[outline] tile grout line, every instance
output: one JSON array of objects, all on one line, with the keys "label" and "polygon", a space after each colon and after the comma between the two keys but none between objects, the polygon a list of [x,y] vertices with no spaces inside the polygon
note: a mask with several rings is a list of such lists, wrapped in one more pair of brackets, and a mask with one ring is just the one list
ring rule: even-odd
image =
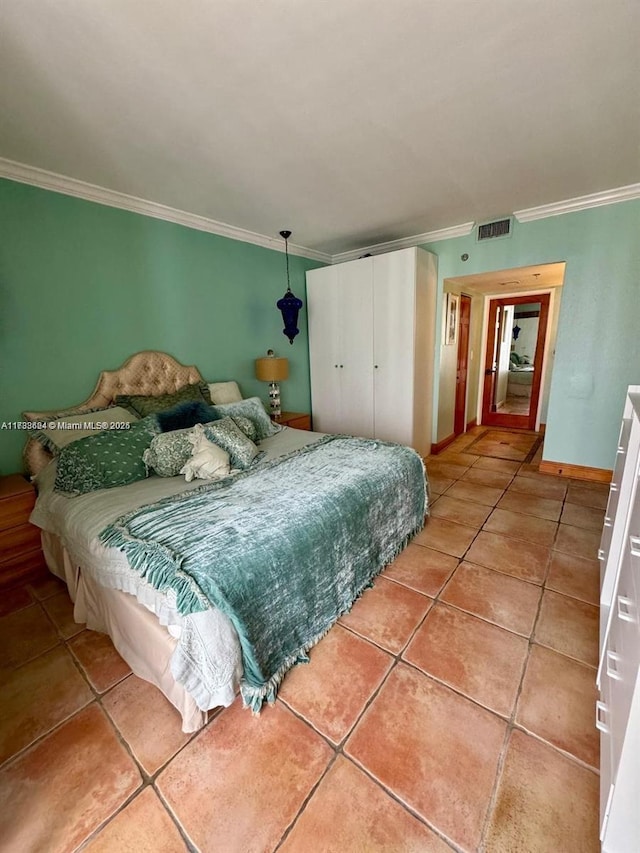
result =
[{"label": "tile grout line", "polygon": [[512,731],[517,731],[534,739],[561,756],[571,763],[588,771],[597,777],[601,776],[599,770],[582,759],[550,742],[540,735],[527,729],[517,722],[510,727]]},{"label": "tile grout line", "polygon": [[[338,755],[342,755],[346,760],[355,761],[343,751],[348,739],[363,719],[368,709],[378,696],[383,686],[386,682],[390,675],[400,662],[414,668],[424,676],[430,678],[428,674],[424,673],[418,668],[407,662],[402,656],[418,631],[423,625],[437,603],[441,601],[440,596],[448,584],[451,578],[461,563],[482,528],[481,527],[471,541],[461,557],[453,555],[458,561],[457,565],[448,575],[441,587],[436,596],[432,597],[411,588],[397,581],[401,586],[423,595],[434,602],[429,609],[419,621],[415,627],[401,650],[393,656],[393,663],[378,686],[373,692],[340,743],[336,746],[318,731],[313,724],[300,715],[283,700],[280,700],[291,712],[320,736],[327,741],[334,753],[334,759],[330,761],[321,777],[318,780],[316,784],[305,800],[292,823],[287,829],[281,838],[275,849],[279,849],[284,841],[295,825],[316,790],[337,759]],[[552,557],[552,548],[549,547],[544,578],[540,586],[541,592],[536,615],[532,628],[531,633],[528,638],[528,649],[527,656],[523,662],[518,689],[515,698],[511,714],[506,726],[505,733],[505,737],[497,765],[493,791],[488,804],[483,827],[481,832],[480,841],[480,846],[482,847],[486,829],[494,804],[502,771],[506,758],[506,754],[511,733],[515,727],[515,718],[516,712],[532,646],[532,639],[542,603],[542,599]],[[411,808],[398,797],[394,792],[389,790],[376,779],[366,768],[356,761],[356,765],[361,768],[364,773],[389,796],[398,802],[402,807],[436,832],[445,842],[451,846],[451,842],[435,827],[433,827]],[[386,652],[388,654],[388,650],[384,649],[369,637],[363,637],[359,634],[346,626],[342,626],[354,634]],[[477,702],[463,694],[457,694],[462,696],[487,712],[493,714],[504,721],[504,718]],[[459,692],[449,685],[443,684],[447,688],[452,690],[457,693]],[[557,526],[554,536],[557,536],[559,529],[559,522],[556,522]],[[511,478],[510,483],[512,483],[517,473],[517,471]],[[497,504],[494,504],[491,512],[492,514]],[[505,493],[507,487],[501,491]],[[454,481],[454,485],[459,479]],[[437,683],[441,683],[434,678]],[[393,580],[391,577],[387,580]],[[563,754],[561,750],[557,750]],[[459,849],[455,847],[452,849]]]},{"label": "tile grout line", "polygon": [[528,639],[528,645],[527,654],[523,664],[519,682],[510,717],[507,724],[502,752],[499,759],[494,785],[488,806],[481,834],[479,849],[485,851],[486,836],[490,825],[491,817],[495,809],[501,780],[506,762],[508,748],[515,725],[516,717],[533,646],[533,640],[540,615],[543,600],[545,584],[552,557],[552,549],[549,549],[546,569],[542,584],[536,612]]},{"label": "tile grout line", "polygon": [[82,667],[69,647],[66,639],[61,639],[59,642],[50,648],[43,651],[38,655],[24,662],[19,666],[14,668],[11,672],[16,672],[24,666],[48,654],[59,646],[61,646],[67,651],[72,663],[91,693],[92,698],[53,726],[42,733],[32,741],[10,756],[0,765],[0,769],[4,769],[12,764],[14,760],[21,756],[26,752],[37,745],[50,735],[59,729],[59,728],[99,699],[99,694],[92,685]]},{"label": "tile grout line", "polygon": [[[457,566],[452,569],[447,576],[436,596],[432,597],[420,592],[434,602],[414,628],[401,650],[393,656],[393,663],[378,686],[373,692],[363,707],[360,713],[340,743],[336,747],[329,740],[329,744],[336,753],[336,757],[325,770],[325,775],[340,753],[346,759],[356,763],[362,770],[370,778],[388,795],[398,802],[404,809],[408,811],[451,846],[452,841],[442,834],[441,830],[431,824],[412,808],[402,801],[396,793],[388,789],[368,771],[369,770],[343,751],[348,739],[362,720],[369,708],[377,697],[392,671],[401,663],[418,672],[421,676],[425,677],[446,688],[480,708],[484,711],[495,716],[503,722],[507,722],[505,718],[466,695],[450,685],[421,670],[416,666],[405,659],[403,655],[416,634],[425,622],[437,603],[441,601],[440,596],[464,558],[453,557],[458,560]],[[300,719],[321,736],[326,738],[314,725],[299,714],[284,701],[280,700]],[[370,638],[362,636],[355,631],[343,625],[342,627],[348,629],[356,636],[369,642],[389,654],[388,650],[381,647]],[[300,816],[310,798],[308,797],[295,819],[279,843],[278,848],[282,842]],[[508,726],[505,730],[505,738],[508,731]],[[456,845],[453,849],[460,850]]]},{"label": "tile grout line", "polygon": [[[139,768],[144,783],[117,810],[92,833],[91,838],[98,834],[111,820],[125,808],[147,787],[152,786],[163,806],[175,823],[183,836],[185,835],[178,821],[174,817],[171,810],[160,793],[155,787],[155,779],[192,741],[196,737],[222,713],[224,709],[217,709],[213,716],[207,722],[203,728],[196,732],[183,744],[177,752],[172,756],[151,776],[146,773],[133,754],[127,742],[120,733],[115,723],[102,703],[103,697],[107,695],[127,678],[129,677],[130,673],[117,681],[101,694],[91,684],[81,664],[68,644],[68,640],[73,638],[66,638],[62,637],[60,641],[50,648],[45,650],[33,658],[23,662],[20,666],[30,662],[50,652],[61,643],[66,647],[76,668],[80,673],[87,684],[94,698],[84,706],[76,711],[26,747],[14,756],[10,757],[6,763],[10,763],[19,755],[39,742],[87,707],[94,701],[101,707],[102,711],[107,717],[118,738]],[[417,623],[403,647],[397,654],[391,655],[392,659],[391,665],[378,686],[365,704],[351,727],[338,746],[334,746],[332,742],[327,742],[334,754],[298,811],[295,818],[280,839],[275,849],[279,848],[295,825],[320,784],[336,761],[339,754],[347,760],[359,766],[349,755],[343,752],[343,748],[373,702],[378,696],[389,676],[400,662],[415,669],[423,675],[439,683],[443,683],[449,689],[457,693],[456,689],[428,674],[406,661],[402,656],[417,633],[423,625],[436,604],[440,602],[447,606],[454,607],[439,598],[446,588],[454,574],[464,560],[466,555],[479,534],[483,529],[482,525],[478,530],[461,557],[453,556],[457,560],[457,564],[448,575],[436,596],[432,597],[406,586],[400,581],[396,581],[392,578],[386,578],[430,599],[433,603],[428,610]],[[511,732],[515,730],[524,732],[542,742],[561,754],[593,772],[592,768],[570,754],[559,749],[533,733],[529,733],[526,729],[519,728],[515,722],[515,716],[529,660],[534,643],[533,636],[538,623],[544,592],[548,589],[547,584],[554,548],[550,547],[544,578],[541,585],[535,584],[535,586],[540,586],[542,590],[534,623],[528,641],[528,649],[527,656],[524,662],[518,691],[514,703],[511,716],[507,724],[505,739],[501,751],[494,787],[494,795],[497,790],[498,782],[502,772],[502,768],[508,746],[508,740],[511,736]],[[362,771],[370,778],[388,795],[398,802],[409,814],[414,814],[413,810],[392,792],[388,790],[362,766]],[[326,741],[326,737],[311,724],[286,704],[285,700],[280,700],[290,711]],[[38,603],[55,629],[58,635],[62,634],[44,606],[43,600],[33,597],[32,603]],[[474,703],[484,710],[496,716],[504,722],[504,718],[467,696],[460,693],[459,695]],[[346,626],[341,626],[360,638],[365,640],[378,648],[383,648],[374,641],[367,637],[363,637],[356,632]],[[502,491],[502,497],[510,487],[522,466],[527,463],[526,459],[520,465],[517,471],[512,475],[508,485]],[[490,801],[481,836],[481,845],[489,815],[493,806],[493,800]],[[569,487],[567,487],[562,503],[561,518],[563,509],[567,502]],[[561,521],[558,520],[553,544],[559,535]],[[451,847],[453,842],[441,835],[439,830],[433,829]],[[416,818],[431,829],[431,825],[415,813]],[[465,475],[481,458],[486,458],[481,456],[474,463],[466,468]],[[487,522],[497,507],[497,503],[491,507]],[[507,572],[501,572],[491,567],[482,567],[491,571],[495,571],[508,576]],[[475,614],[468,614],[490,624],[494,624]],[[84,840],[78,849],[83,849],[88,844],[88,839]],[[461,481],[462,477],[453,480],[452,485]],[[522,578],[515,578],[525,582],[530,583]],[[388,650],[383,649],[386,654],[390,654]],[[573,596],[565,596],[574,600]],[[18,608],[17,612],[26,608]],[[579,529],[589,529],[583,528],[575,526]],[[483,436],[478,436],[477,441]],[[574,482],[569,478],[569,483]],[[578,661],[587,666],[584,662]],[[461,449],[461,453],[466,452]],[[500,629],[502,626],[496,625]],[[559,654],[564,654],[555,650]],[[453,849],[458,849],[455,845]],[[562,592],[557,594],[564,595]],[[502,628],[507,631],[510,629]],[[570,656],[566,656],[573,660]],[[188,843],[192,843],[187,839]]]},{"label": "tile grout line", "polygon": [[[322,782],[336,762],[338,758],[342,753],[339,751],[329,742],[333,751],[333,755],[322,773],[316,781],[301,804],[290,824],[287,826],[273,850],[274,853],[280,848],[285,841],[288,835],[292,832],[300,818]],[[297,714],[294,714],[309,726],[309,723]],[[322,736],[318,730],[311,726],[313,731]],[[290,711],[289,706],[286,706]]]},{"label": "tile grout line", "polygon": [[[30,604],[11,612],[19,612],[34,604],[38,605],[56,632],[58,642],[33,657],[26,660],[10,671],[15,672],[27,664],[44,656],[60,646],[66,650],[73,665],[92,695],[91,699],[5,760],[0,766],[2,770],[9,768],[14,762],[61,728],[79,714],[94,704],[100,708],[118,741],[133,762],[140,775],[142,782],[128,798],[124,801],[85,838],[74,850],[81,851],[118,815],[123,811],[148,787],[155,789],[155,778],[179,752],[191,742],[191,738],[153,774],[148,774],[101,701],[106,695],[134,673],[130,672],[100,693],[90,680],[88,675],[69,642],[85,630],[89,630],[84,626],[70,637],[66,637],[44,605],[44,601],[48,600],[60,593],[55,593],[44,600],[33,596]],[[162,804],[184,841],[186,835],[162,800]],[[196,849],[188,846],[189,851]]]},{"label": "tile grout line", "polygon": [[150,784],[165,811],[178,830],[180,836],[185,843],[185,847],[188,853],[200,853],[200,850],[195,843],[189,836],[186,830],[182,825],[177,815],[173,811],[160,790],[157,788],[154,780]]},{"label": "tile grout line", "polygon": [[369,769],[357,759],[348,754],[344,754],[344,758],[352,764],[365,775],[383,792],[402,807],[407,812],[436,835],[457,853],[466,853],[465,849],[459,846],[438,827],[423,816],[413,807],[407,803],[394,791],[385,787]]},{"label": "tile grout line", "polygon": [[[368,637],[364,637],[344,624],[340,626],[355,636],[370,643],[391,657],[392,661],[391,665],[378,685],[371,694],[354,721],[339,743],[335,744],[311,722],[285,701],[280,699],[287,709],[322,738],[334,752],[334,758],[330,761],[325,770],[301,806],[295,818],[287,829],[274,850],[278,849],[297,822],[313,794],[337,759],[339,755],[354,763],[352,757],[343,751],[347,741],[364,717],[367,711],[378,696],[384,685],[393,671],[399,663],[407,664],[402,655],[432,610],[437,599],[423,593],[419,593],[433,602],[427,611],[417,624],[400,650],[395,654],[384,648]],[[387,788],[367,771],[366,773],[384,792],[395,800],[406,810],[449,843],[439,830],[433,826],[398,797],[394,792]],[[457,565],[449,574],[440,591],[442,590],[457,568]],[[362,767],[363,772],[367,768]],[[456,851],[460,848],[454,847]]]},{"label": "tile grout line", "polygon": [[[458,853],[464,853],[463,849],[454,844],[451,840],[444,835],[440,829],[431,823],[412,807],[403,801],[392,789],[388,788],[374,776],[368,768],[344,750],[348,740],[364,717],[367,711],[379,694],[384,684],[398,664],[402,663],[418,671],[421,675],[426,676],[420,670],[400,658],[401,652],[393,658],[393,663],[377,687],[366,702],[353,724],[339,743],[335,744],[309,721],[304,718],[299,712],[287,704],[285,700],[276,700],[283,703],[291,713],[323,739],[333,751],[335,755],[314,787],[314,793],[331,766],[336,762],[337,758],[341,756],[359,769],[387,795],[407,811],[421,823],[440,837]],[[306,807],[311,797],[311,793],[306,799],[285,835],[288,835]],[[284,840],[283,836],[274,851],[278,849]],[[425,620],[427,613],[420,624]]]},{"label": "tile grout line", "polygon": [[[544,596],[544,592],[548,589],[547,584],[550,571],[551,563],[553,559],[555,548],[554,548],[561,530],[560,525],[565,523],[561,521],[564,510],[567,503],[572,503],[567,499],[569,498],[570,486],[573,481],[571,478],[568,478],[562,499],[558,502],[562,504],[561,505],[559,516],[556,522],[556,528],[553,541],[548,548],[548,554],[543,578],[540,584],[535,586],[540,586],[541,592],[536,615],[528,641],[529,647],[521,674],[521,679],[514,704],[512,714],[512,719],[509,723],[508,728],[509,737],[512,730],[519,730],[532,735],[537,739],[548,746],[576,763],[580,766],[584,767],[594,773],[594,768],[584,762],[579,758],[565,751],[546,741],[541,737],[529,732],[525,729],[517,726],[515,722],[515,716],[528,664],[532,648],[534,644],[542,646],[544,644],[540,643],[534,642],[534,637],[538,622]],[[510,487],[517,476],[519,475],[522,465],[527,464],[528,456],[511,478],[510,484],[503,489],[503,495],[494,506],[491,512],[481,529],[484,530],[484,526],[489,521],[494,510],[499,502]],[[564,653],[556,649],[551,649],[556,653],[582,664],[592,669],[594,669],[589,664]],[[455,483],[460,481],[461,477],[454,481],[450,487],[449,485],[443,494],[445,494],[452,488]],[[532,450],[532,455],[534,456],[542,441],[540,441]],[[479,460],[478,458],[465,472],[465,475]],[[577,601],[581,601],[581,599],[566,595],[565,597]],[[569,552],[558,551],[556,553],[567,553],[573,556],[580,556]],[[499,571],[493,567],[483,567],[493,571]],[[589,529],[587,528],[580,528],[575,525],[565,525],[566,526],[573,526],[577,529]],[[463,561],[469,549],[466,550],[462,559]],[[468,548],[470,548],[477,537],[474,538]],[[506,534],[500,534],[511,538],[517,539],[517,537],[510,537]],[[490,811],[487,811],[487,822],[489,817]],[[496,778],[496,786],[498,782],[498,775]],[[533,493],[532,497],[540,497],[534,494]],[[459,523],[454,521],[451,520],[451,523]],[[447,684],[449,688],[456,690]],[[521,578],[517,578],[524,581],[525,579]],[[483,829],[483,837],[484,835],[485,829]],[[526,540],[516,540],[519,541],[528,541]],[[526,492],[522,492],[522,494],[527,494]],[[525,513],[521,513],[524,515],[529,515]],[[475,616],[477,614],[469,614]],[[502,574],[509,574],[505,572]],[[558,594],[563,595],[563,593],[559,593]],[[459,694],[464,696],[466,694]],[[595,772],[598,773],[597,769]],[[552,500],[554,499],[546,498]]]}]

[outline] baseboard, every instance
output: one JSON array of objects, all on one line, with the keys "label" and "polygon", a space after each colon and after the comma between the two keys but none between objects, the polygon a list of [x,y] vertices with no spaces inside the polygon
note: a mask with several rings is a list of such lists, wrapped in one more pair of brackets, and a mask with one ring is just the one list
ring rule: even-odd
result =
[{"label": "baseboard", "polygon": [[455,440],[456,436],[452,434],[439,442],[431,445],[431,454],[436,455],[443,451],[443,450]]},{"label": "baseboard", "polygon": [[477,418],[473,418],[470,422],[467,423],[466,428],[467,431],[477,426]]},{"label": "baseboard", "polygon": [[542,461],[539,466],[538,470],[544,474],[558,475],[576,479],[591,481],[602,483],[610,483],[613,472],[612,470],[576,465],[568,463],[563,463],[548,461]]}]

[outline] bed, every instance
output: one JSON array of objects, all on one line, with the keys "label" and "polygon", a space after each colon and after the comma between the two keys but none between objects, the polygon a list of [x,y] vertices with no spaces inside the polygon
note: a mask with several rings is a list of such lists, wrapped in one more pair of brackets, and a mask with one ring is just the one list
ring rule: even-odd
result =
[{"label": "bed", "polygon": [[527,360],[516,353],[512,351],[510,358],[507,387],[507,395],[513,397],[531,397],[534,371],[534,365],[529,364]]},{"label": "bed", "polygon": [[[428,504],[423,463],[414,451],[389,443],[280,428],[256,442],[260,455],[247,468],[215,481],[153,476],[133,483],[71,497],[54,489],[59,462],[48,447],[31,437],[23,456],[39,492],[31,521],[42,529],[43,550],[49,569],[66,583],[74,606],[74,618],[94,630],[107,633],[134,673],[156,685],[180,712],[184,731],[194,731],[204,725],[212,708],[230,705],[241,691],[244,703],[258,712],[263,701],[272,701],[287,670],[306,658],[307,652],[422,527]],[[183,365],[165,353],[146,351],[132,356],[119,370],[102,372],[92,395],[83,404],[61,411],[27,412],[24,417],[36,423],[110,408],[119,394],[160,396],[204,380],[196,367]]]}]

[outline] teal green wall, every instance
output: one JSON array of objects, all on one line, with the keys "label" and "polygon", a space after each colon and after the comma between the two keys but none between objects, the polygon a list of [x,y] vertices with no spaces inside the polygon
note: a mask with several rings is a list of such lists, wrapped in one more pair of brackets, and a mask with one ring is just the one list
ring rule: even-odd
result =
[{"label": "teal green wall", "polygon": [[[473,233],[467,237],[426,244],[426,248],[438,255],[438,287],[441,295],[445,278],[530,265],[566,261],[566,267],[547,420],[544,454],[546,460],[612,469],[626,387],[630,384],[640,384],[640,201],[630,201],[525,223],[515,221],[511,238],[476,243]],[[436,327],[438,337],[443,323],[438,316]],[[470,256],[465,263],[460,258],[465,252]]]},{"label": "teal green wall", "polygon": [[[266,400],[264,386],[253,378],[253,359],[271,347],[290,358],[290,378],[281,388],[286,409],[310,410],[306,310],[301,313],[300,334],[292,347],[281,333],[281,318],[274,305],[285,289],[284,254],[161,221],[0,179],[0,421],[16,420],[24,409],[42,409],[77,404],[91,392],[101,369],[118,367],[130,354],[142,349],[161,349],[187,364],[196,364],[209,381],[237,378],[246,394],[259,394]],[[438,256],[439,294],[445,278],[563,260],[567,263],[548,413],[544,457],[549,460],[603,468],[613,467],[621,410],[627,385],[640,383],[640,200],[520,224],[515,221],[512,237],[478,244],[472,236],[424,245]],[[24,435],[0,430],[0,474],[19,470]],[[291,288],[304,299],[304,272],[319,263],[291,256]],[[441,329],[441,316],[436,319],[437,336]]]},{"label": "teal green wall", "polygon": [[[286,287],[285,254],[162,221],[5,180],[0,180],[0,422],[18,420],[23,410],[52,408],[78,404],[92,392],[100,370],[117,368],[130,354],[148,348],[168,352],[184,363],[197,365],[208,381],[237,378],[245,395],[258,394],[266,401],[265,385],[253,379],[253,360],[271,347],[290,360],[290,379],[282,385],[283,405],[289,410],[310,411],[306,307],[300,315],[300,333],[292,347],[282,333],[282,318],[274,305]],[[0,434],[0,474],[20,470],[24,434],[2,430]],[[305,300],[305,271],[321,264],[292,255],[290,262],[292,291]]]}]

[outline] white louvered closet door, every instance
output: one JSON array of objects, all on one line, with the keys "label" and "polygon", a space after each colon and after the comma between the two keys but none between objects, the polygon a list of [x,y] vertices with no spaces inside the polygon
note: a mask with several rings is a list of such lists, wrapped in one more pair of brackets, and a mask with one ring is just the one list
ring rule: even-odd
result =
[{"label": "white louvered closet door", "polygon": [[416,260],[416,250],[411,248],[375,257],[373,282],[374,326],[374,419],[375,437],[408,445],[413,444],[414,394],[414,367]]},{"label": "white louvered closet door", "polygon": [[373,325],[372,270],[373,258],[365,258],[337,266],[338,299],[340,316],[338,340],[340,389],[340,431],[347,434],[365,437],[374,437],[373,397]]}]

